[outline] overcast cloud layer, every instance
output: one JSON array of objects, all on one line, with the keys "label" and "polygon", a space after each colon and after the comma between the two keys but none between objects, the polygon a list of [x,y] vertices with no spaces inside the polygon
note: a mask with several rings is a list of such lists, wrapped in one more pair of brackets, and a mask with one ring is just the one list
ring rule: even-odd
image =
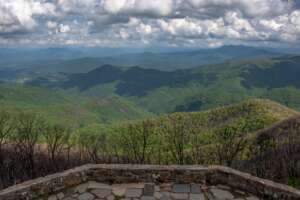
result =
[{"label": "overcast cloud layer", "polygon": [[149,46],[158,45],[173,46],[212,47],[227,44],[250,44],[257,45],[278,44],[294,46],[299,45],[300,37],[300,5],[299,0],[0,0],[0,46],[15,45],[76,45],[99,46]]}]

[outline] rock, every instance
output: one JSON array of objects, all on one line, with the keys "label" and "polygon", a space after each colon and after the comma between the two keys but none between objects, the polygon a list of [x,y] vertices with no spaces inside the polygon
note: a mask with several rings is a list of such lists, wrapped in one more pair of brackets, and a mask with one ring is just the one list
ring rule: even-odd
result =
[{"label": "rock", "polygon": [[92,193],[98,197],[99,198],[105,198],[111,195],[112,192],[111,189],[101,188],[97,189],[95,189],[91,190],[91,194]]},{"label": "rock", "polygon": [[125,197],[128,198],[132,198],[141,197],[142,195],[143,190],[138,188],[130,188],[126,190]]},{"label": "rock", "polygon": [[251,197],[247,197],[246,200],[259,200],[259,198],[252,196]]},{"label": "rock", "polygon": [[63,195],[65,194],[61,192],[57,194],[57,198],[60,200],[64,198],[65,195]]},{"label": "rock", "polygon": [[86,192],[89,185],[88,183],[84,183],[84,184],[79,185],[75,188],[75,192],[82,193]]},{"label": "rock", "polygon": [[62,200],[76,200],[76,199],[71,197],[67,197]]},{"label": "rock", "polygon": [[111,195],[107,197],[107,200],[114,200],[115,198],[115,196],[113,195]]},{"label": "rock", "polygon": [[48,197],[48,200],[57,200],[57,199],[56,195],[52,195]]},{"label": "rock", "polygon": [[223,199],[225,200],[229,199],[233,199],[234,197],[230,192],[225,190],[219,189],[214,188],[214,189],[209,190],[212,192],[213,196],[219,199]]},{"label": "rock", "polygon": [[128,184],[124,184],[124,186],[128,188],[132,188],[143,189],[145,184],[143,183],[132,183]]},{"label": "rock", "polygon": [[125,195],[126,189],[124,186],[118,185],[119,186],[114,186],[112,190],[113,194],[114,195],[118,197],[123,197]]},{"label": "rock", "polygon": [[110,189],[111,188],[110,185],[96,182],[95,181],[92,181],[88,182],[88,189]]},{"label": "rock", "polygon": [[141,200],[154,200],[156,199],[152,196],[143,196],[142,195]]},{"label": "rock", "polygon": [[78,200],[94,200],[95,198],[92,194],[85,192],[87,193],[84,193],[78,196]]},{"label": "rock", "polygon": [[170,183],[164,183],[160,185],[160,189],[163,191],[170,192],[172,191],[172,184]]},{"label": "rock", "polygon": [[167,193],[163,193],[160,199],[161,200],[171,200],[170,195]]},{"label": "rock", "polygon": [[155,191],[154,196],[156,199],[160,199],[162,197],[162,193],[158,192],[156,192]]}]

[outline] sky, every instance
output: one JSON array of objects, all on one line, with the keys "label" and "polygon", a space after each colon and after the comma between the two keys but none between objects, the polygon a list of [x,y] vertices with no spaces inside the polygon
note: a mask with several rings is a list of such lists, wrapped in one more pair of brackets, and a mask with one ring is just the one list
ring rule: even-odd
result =
[{"label": "sky", "polygon": [[258,46],[286,46],[298,47],[300,42],[300,0],[0,0],[0,47],[13,46],[75,46],[108,47],[149,47],[154,46],[177,47],[216,47],[224,45],[236,45],[240,44]]}]

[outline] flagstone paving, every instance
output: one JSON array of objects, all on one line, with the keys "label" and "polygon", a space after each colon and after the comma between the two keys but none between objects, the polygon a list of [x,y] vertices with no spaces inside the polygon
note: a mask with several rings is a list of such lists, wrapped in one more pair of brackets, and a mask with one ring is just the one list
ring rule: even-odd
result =
[{"label": "flagstone paving", "polygon": [[165,183],[158,185],[151,183],[118,184],[111,185],[98,183],[94,182],[89,182],[80,185],[74,188],[71,188],[66,191],[49,197],[48,200],[259,200],[259,198],[241,191],[231,189],[227,186],[220,185],[214,186],[209,186],[198,184],[179,184]]}]

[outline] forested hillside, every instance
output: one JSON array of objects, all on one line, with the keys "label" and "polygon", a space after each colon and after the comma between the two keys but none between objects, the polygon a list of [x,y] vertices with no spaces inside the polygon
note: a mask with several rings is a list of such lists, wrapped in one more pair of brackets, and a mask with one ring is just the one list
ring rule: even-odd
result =
[{"label": "forested hillside", "polygon": [[[148,163],[155,164],[218,164],[225,165],[255,173],[259,170],[264,170],[263,165],[256,165],[256,171],[252,169],[253,164],[251,161],[268,152],[258,146],[256,140],[262,135],[255,132],[293,116],[299,113],[272,101],[255,99],[242,102],[238,104],[218,108],[202,112],[182,113],[174,113],[169,115],[142,120],[105,125],[98,123],[83,125],[50,121],[45,115],[37,114],[31,111],[21,111],[15,110],[9,111],[5,109],[0,114],[0,148],[0,162],[3,163],[0,175],[2,187],[17,182],[48,174],[85,163],[133,163],[144,164]],[[259,175],[285,182],[298,178],[298,171],[294,175],[289,173],[289,177],[285,177],[275,171],[268,171],[267,175],[259,174]],[[267,147],[278,150],[275,145],[266,143]],[[279,170],[284,170],[280,165]]]},{"label": "forested hillside", "polygon": [[149,112],[159,114],[180,111],[193,111],[204,110],[237,102],[250,98],[267,98],[281,103],[295,109],[300,109],[300,84],[298,77],[300,74],[300,64],[299,57],[295,56],[287,56],[278,58],[269,58],[249,60],[230,61],[220,64],[203,66],[187,70],[178,70],[169,72],[152,69],[146,69],[139,67],[122,68],[109,65],[105,65],[86,73],[81,73],[65,75],[65,77],[56,79],[44,77],[27,81],[28,85],[44,87],[54,90],[63,90],[66,95],[71,91],[78,96],[94,97],[113,96],[118,96],[126,99],[130,101]]}]

